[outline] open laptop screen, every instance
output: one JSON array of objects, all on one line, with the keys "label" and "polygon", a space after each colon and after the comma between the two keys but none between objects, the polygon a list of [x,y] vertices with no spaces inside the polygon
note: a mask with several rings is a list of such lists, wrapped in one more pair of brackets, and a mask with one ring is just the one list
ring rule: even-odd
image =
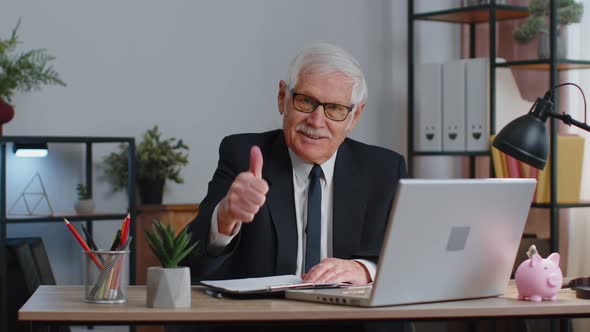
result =
[{"label": "open laptop screen", "polygon": [[286,291],[287,298],[311,301],[366,306],[377,306],[429,302],[497,296],[503,293],[508,283],[528,214],[536,182],[531,179],[401,179],[394,198],[374,283],[369,297],[345,299],[346,295],[337,290]]},{"label": "open laptop screen", "polygon": [[372,304],[409,303],[494,296],[502,294],[508,283],[532,199],[536,179],[402,179],[395,197],[378,267],[378,274],[373,289]]}]

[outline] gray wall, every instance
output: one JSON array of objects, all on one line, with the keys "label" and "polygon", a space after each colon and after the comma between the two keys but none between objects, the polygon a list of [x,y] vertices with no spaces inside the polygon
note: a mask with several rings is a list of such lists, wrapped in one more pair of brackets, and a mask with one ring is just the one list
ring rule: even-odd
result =
[{"label": "gray wall", "polygon": [[[0,12],[0,33],[6,38],[20,16],[22,49],[45,48],[58,59],[53,64],[68,84],[66,88],[46,87],[40,92],[17,95],[12,102],[16,105],[16,116],[4,129],[6,135],[58,135],[139,136],[156,123],[166,136],[181,137],[190,147],[190,164],[182,172],[186,184],[166,186],[164,203],[196,203],[204,197],[207,183],[216,165],[218,144],[225,135],[240,132],[257,132],[278,128],[281,122],[276,106],[277,82],[285,77],[287,64],[295,51],[310,43],[322,41],[340,45],[357,57],[366,73],[369,89],[369,97],[366,112],[351,137],[405,153],[406,141],[406,1],[310,0],[191,1],[187,0],[166,1],[144,0],[114,1],[88,1],[66,0],[40,1],[4,0]],[[83,181],[82,147],[50,145],[50,156],[44,160],[16,159],[9,153],[7,202],[9,207],[32,176],[39,171],[46,186],[54,209],[63,212],[73,211],[76,183]],[[62,224],[10,225],[8,236],[43,235],[59,283],[78,283],[79,248]],[[125,211],[125,193],[112,194],[109,185],[97,179],[94,192],[98,211]],[[420,44],[417,51],[422,55],[456,41],[440,29],[430,29],[427,34],[439,37],[440,45]],[[106,247],[120,221],[95,223],[99,241]],[[95,148],[95,178],[101,175],[99,162],[115,145],[102,145]]]}]

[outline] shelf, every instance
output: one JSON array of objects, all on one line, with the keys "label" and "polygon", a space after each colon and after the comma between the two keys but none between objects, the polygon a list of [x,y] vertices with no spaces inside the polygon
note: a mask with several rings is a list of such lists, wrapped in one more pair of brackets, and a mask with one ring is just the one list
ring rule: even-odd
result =
[{"label": "shelf", "polygon": [[[539,70],[550,70],[550,59],[539,59],[537,60],[532,60],[510,61],[506,62],[496,63],[496,67],[508,67],[516,69]],[[557,59],[557,68],[559,71],[579,69],[590,69],[590,61],[577,60],[565,59]]]},{"label": "shelf", "polygon": [[[465,24],[489,22],[491,5],[486,5],[472,6],[439,11],[421,13],[413,15],[413,19],[417,20],[434,21]],[[496,5],[496,21],[524,18],[528,16],[528,8],[523,6],[501,5]]]},{"label": "shelf", "polygon": [[122,220],[128,215],[125,213],[97,213],[89,215],[67,214],[58,214],[39,216],[25,216],[27,215],[19,216],[7,216],[6,223],[20,223],[43,222],[63,222],[65,217],[71,222],[91,220],[93,221],[104,220]]},{"label": "shelf", "polygon": [[411,154],[417,156],[487,156],[489,155],[489,151],[466,151],[452,152],[446,151],[448,152],[434,151],[415,151]]},{"label": "shelf", "polygon": [[[585,208],[590,207],[590,202],[580,202],[576,203],[557,203],[553,205],[554,207],[559,208]],[[549,203],[533,203],[532,202],[531,207],[536,208],[550,208],[553,206]]]},{"label": "shelf", "polygon": [[0,142],[17,142],[40,143],[119,143],[128,142],[126,143],[134,142],[134,138],[130,137],[99,137],[91,136],[87,137],[59,136],[0,136]]}]

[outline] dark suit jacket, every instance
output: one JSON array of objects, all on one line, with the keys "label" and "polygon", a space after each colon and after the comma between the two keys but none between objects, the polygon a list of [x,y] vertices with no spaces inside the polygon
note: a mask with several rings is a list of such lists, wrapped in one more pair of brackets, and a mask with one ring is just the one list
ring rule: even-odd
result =
[{"label": "dark suit jacket", "polygon": [[[193,282],[205,279],[222,279],[256,277],[286,274],[294,274],[296,269],[297,238],[292,168],[283,130],[277,130],[258,134],[241,134],[225,137],[220,145],[218,166],[208,187],[207,195],[201,204],[199,214],[189,227],[194,239],[199,240],[199,254],[190,256],[183,264],[190,266]],[[399,179],[406,176],[405,160],[401,155],[386,149],[361,143],[348,138],[340,145],[335,163],[333,197],[333,257],[345,259],[360,258],[377,262],[382,244],[389,212]],[[262,175],[270,186],[266,201],[250,224],[243,223],[240,231],[223,253],[215,255],[207,251],[211,217],[216,206],[227,193],[235,177],[240,173],[249,170],[250,147],[257,144],[261,149],[264,161]]]}]

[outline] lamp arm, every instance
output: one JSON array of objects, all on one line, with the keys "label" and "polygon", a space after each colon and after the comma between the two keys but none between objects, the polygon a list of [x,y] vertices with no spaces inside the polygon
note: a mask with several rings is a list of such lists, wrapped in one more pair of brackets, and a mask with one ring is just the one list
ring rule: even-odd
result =
[{"label": "lamp arm", "polygon": [[590,127],[588,124],[578,121],[574,119],[569,115],[564,113],[558,113],[551,111],[547,113],[550,116],[558,119],[562,121],[566,124],[570,126],[573,125],[586,131],[590,132]]},{"label": "lamp arm", "polygon": [[550,102],[552,95],[552,91],[560,87],[567,86],[567,85],[576,87],[582,95],[582,99],[584,104],[584,123],[579,122],[573,119],[569,116],[563,113],[563,115],[549,111],[548,113],[554,113],[549,115],[551,115],[561,120],[565,123],[569,125],[574,124],[574,125],[587,131],[590,131],[588,125],[586,125],[587,119],[587,107],[585,95],[582,89],[579,85],[569,82],[559,84],[553,87],[548,90],[543,98],[544,101]]}]

